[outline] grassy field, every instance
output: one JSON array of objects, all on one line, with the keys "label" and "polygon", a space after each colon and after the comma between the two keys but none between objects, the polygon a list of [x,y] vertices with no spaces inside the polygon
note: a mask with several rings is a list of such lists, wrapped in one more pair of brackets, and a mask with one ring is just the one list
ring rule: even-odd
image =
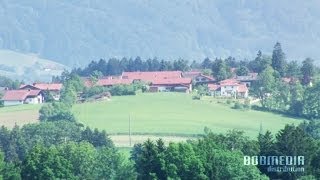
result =
[{"label": "grassy field", "polygon": [[34,123],[38,122],[38,118],[39,116],[38,112],[41,106],[42,105],[19,105],[21,106],[16,106],[6,107],[0,108],[0,126],[4,125],[5,126],[11,128],[15,126],[16,124],[20,126],[30,123]]},{"label": "grassy field", "polygon": [[[130,147],[128,134],[129,124],[129,117],[131,117],[131,129],[132,133],[131,142],[131,146],[135,143],[143,142],[149,138],[155,140],[162,137],[165,143],[185,141],[191,138],[195,135],[203,133],[204,127],[208,127],[217,133],[223,133],[228,130],[235,129],[243,130],[249,136],[255,138],[259,132],[261,123],[264,131],[269,130],[275,133],[286,124],[299,124],[302,120],[291,118],[276,114],[251,110],[247,111],[235,110],[225,103],[227,100],[219,100],[206,97],[202,100],[192,100],[192,96],[188,94],[178,93],[148,93],[144,94],[139,94],[135,96],[118,96],[112,97],[110,101],[103,101],[77,104],[73,107],[73,111],[79,121],[94,128],[103,129],[107,131],[117,147],[120,147],[127,151],[126,147]],[[0,108],[0,126],[4,125],[10,128],[17,124],[21,126],[28,123],[38,123],[39,112],[41,105],[22,105],[16,106]]]},{"label": "grassy field", "polygon": [[131,130],[133,134],[137,134],[172,135],[187,135],[202,134],[205,126],[218,133],[222,133],[232,129],[244,130],[246,134],[252,137],[256,137],[260,129],[260,124],[262,124],[263,130],[269,130],[275,133],[286,124],[296,124],[302,122],[302,120],[290,118],[275,114],[250,110],[248,111],[235,110],[226,105],[217,103],[215,100],[207,100],[203,101],[196,100],[192,100],[191,95],[180,93],[147,93],[145,94],[139,94],[135,96],[122,96],[114,97],[109,101],[104,101],[80,104],[75,105],[73,110],[78,120],[83,123],[92,127],[103,129],[112,134],[123,133],[128,133],[129,121],[129,115],[131,118]]}]

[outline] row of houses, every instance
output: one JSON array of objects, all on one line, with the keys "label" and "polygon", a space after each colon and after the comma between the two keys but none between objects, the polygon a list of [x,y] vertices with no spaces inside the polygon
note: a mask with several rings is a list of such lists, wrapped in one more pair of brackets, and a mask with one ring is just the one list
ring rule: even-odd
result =
[{"label": "row of houses", "polygon": [[[110,87],[114,85],[121,84],[127,85],[139,81],[146,82],[149,86],[149,92],[164,92],[168,91],[183,92],[192,92],[192,85],[203,85],[207,86],[212,96],[239,97],[245,98],[248,97],[249,88],[252,83],[257,80],[257,73],[250,73],[246,76],[236,76],[230,79],[227,79],[219,82],[213,77],[205,75],[198,71],[183,72],[179,71],[161,71],[157,72],[123,72],[121,76],[114,76],[104,77],[98,80],[95,85],[101,86]],[[86,86],[93,86],[93,83],[87,78],[85,81]]]},{"label": "row of houses", "polygon": [[44,93],[45,91],[50,92],[50,93],[55,100],[59,100],[60,98],[60,92],[62,88],[62,84],[56,83],[35,83],[31,85],[21,85],[19,89],[17,90],[7,90],[7,89],[3,91],[3,96],[1,99],[3,102],[4,106],[8,106],[26,104],[40,104],[44,102]]},{"label": "row of houses", "polygon": [[92,83],[90,79],[86,79],[84,84],[87,86],[93,86],[93,85],[108,87],[121,84],[126,85],[131,84],[135,82],[145,82],[148,86],[150,92],[171,91],[190,92],[192,91],[192,79],[187,77],[183,77],[181,71],[159,71],[157,72],[123,72],[121,76],[116,76],[104,77],[98,80],[95,84]]},{"label": "row of houses", "polygon": [[[194,85],[203,85],[208,86],[211,96],[238,97],[246,98],[248,95],[250,84],[257,79],[257,73],[251,73],[247,76],[236,76],[231,79],[227,79],[219,82],[213,77],[205,75],[198,71],[183,72],[181,71],[157,71],[155,72],[124,72],[119,76],[113,76],[103,77],[97,80],[97,82],[93,82],[88,78],[84,78],[84,85],[88,87],[99,86],[110,87],[116,85],[129,85],[136,82],[143,82],[147,84],[149,92],[184,92],[188,93],[192,91]],[[49,92],[55,100],[60,100],[60,92],[63,86],[62,84],[56,83],[35,83],[31,85],[21,85],[18,90],[4,90],[4,95],[1,100],[3,101],[5,106],[24,104],[39,104],[44,102],[44,93],[45,91]]]}]

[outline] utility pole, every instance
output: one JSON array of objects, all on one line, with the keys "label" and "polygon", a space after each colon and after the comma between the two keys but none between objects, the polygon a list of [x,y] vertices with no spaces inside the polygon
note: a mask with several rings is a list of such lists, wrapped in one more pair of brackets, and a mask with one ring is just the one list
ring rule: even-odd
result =
[{"label": "utility pole", "polygon": [[131,135],[131,116],[129,113],[129,142],[130,148],[132,144]]}]

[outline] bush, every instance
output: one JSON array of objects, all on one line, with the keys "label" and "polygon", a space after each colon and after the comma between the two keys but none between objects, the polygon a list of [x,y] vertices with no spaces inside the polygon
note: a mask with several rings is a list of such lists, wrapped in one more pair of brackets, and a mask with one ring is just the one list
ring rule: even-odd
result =
[{"label": "bush", "polygon": [[136,95],[135,89],[133,85],[118,85],[114,86],[110,88],[110,92],[112,96],[116,96],[131,95]]},{"label": "bush", "polygon": [[235,109],[246,110],[250,109],[250,104],[247,104],[246,102],[243,104],[239,102],[235,102],[234,106],[231,108]]},{"label": "bush", "polygon": [[135,91],[137,91],[141,90],[141,92],[146,92],[148,90],[147,85],[143,82],[134,82],[132,85]]},{"label": "bush", "polygon": [[4,103],[1,99],[0,101],[0,108],[3,107],[4,107]]},{"label": "bush", "polygon": [[243,109],[244,108],[242,104],[238,102],[236,102],[233,107],[233,109]]},{"label": "bush", "polygon": [[47,102],[54,102],[55,101],[51,92],[46,90],[46,92],[45,90],[43,94],[44,98],[44,101]]},{"label": "bush", "polygon": [[197,95],[192,96],[192,99],[195,100],[200,100],[201,98],[201,96],[197,94]]},{"label": "bush", "polygon": [[103,87],[99,86],[93,86],[95,87],[85,88],[85,89],[82,96],[84,98],[89,98],[96,95],[100,94],[107,91],[108,90]]},{"label": "bush", "polygon": [[40,118],[39,116],[40,121],[57,121],[64,120],[68,121],[75,122],[75,118],[71,111],[71,109],[67,104],[59,102],[56,102],[52,103],[43,105],[39,111],[40,115]]},{"label": "bush", "polygon": [[249,99],[246,99],[243,105],[244,109],[250,109],[251,108],[250,101]]},{"label": "bush", "polygon": [[231,104],[232,102],[229,98],[226,102],[227,104]]}]

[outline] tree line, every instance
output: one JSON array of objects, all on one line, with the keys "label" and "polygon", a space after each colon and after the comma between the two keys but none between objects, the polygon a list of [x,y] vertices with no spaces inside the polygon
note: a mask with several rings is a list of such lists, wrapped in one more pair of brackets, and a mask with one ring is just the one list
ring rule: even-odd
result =
[{"label": "tree line", "polygon": [[[130,153],[130,159],[126,159],[114,146],[105,131],[100,131],[72,122],[61,120],[43,123],[26,125],[21,128],[16,126],[11,131],[4,127],[0,127],[0,178],[7,179],[235,179],[316,179],[320,178],[320,123],[315,121],[305,122],[297,126],[288,124],[275,135],[268,131],[264,132],[262,128],[257,139],[248,138],[242,131],[234,130],[229,131],[225,134],[216,134],[206,127],[203,136],[196,140],[190,140],[186,142],[164,144],[161,139],[154,141],[148,140],[143,143],[135,144]],[[259,156],[305,156],[304,172],[268,172],[267,166],[250,166],[244,165],[243,156]]]},{"label": "tree line", "polygon": [[[250,89],[250,93],[261,100],[262,110],[272,111],[288,115],[297,117],[301,117],[309,119],[320,119],[320,106],[319,102],[320,94],[320,82],[316,78],[316,69],[311,59],[306,59],[302,64],[300,68],[300,75],[298,70],[292,72],[290,77],[287,82],[282,78],[281,73],[271,66],[267,66],[258,76],[258,80],[254,83]],[[261,109],[257,106],[256,109]]]},{"label": "tree line", "polygon": [[[95,72],[99,72],[102,76],[119,75],[125,71],[131,72],[138,71],[172,71],[176,70],[180,71],[197,70],[201,70],[205,74],[214,76],[218,80],[223,80],[231,77],[235,73],[238,75],[246,75],[250,72],[256,73],[260,73],[270,65],[281,77],[295,77],[300,79],[304,85],[305,84],[309,83],[314,75],[319,72],[319,68],[314,65],[312,58],[306,58],[301,65],[298,61],[287,61],[286,56],[282,49],[281,44],[277,42],[271,55],[264,54],[260,51],[258,51],[256,58],[252,60],[238,60],[233,57],[224,58],[217,58],[213,59],[207,58],[199,62],[194,60],[191,62],[181,58],[177,60],[160,60],[157,58],[142,60],[139,56],[135,58],[127,58],[125,57],[121,59],[115,58],[111,58],[108,60],[101,59],[98,61],[91,61],[86,67],[73,69],[72,71],[80,76],[91,76]],[[59,77],[54,77],[52,81],[60,81]]]},{"label": "tree line", "polygon": [[26,125],[21,128],[16,126],[11,131],[4,127],[0,127],[0,178],[3,179],[117,179],[125,177],[128,175],[134,176],[132,165],[116,150],[112,142],[108,137],[105,131],[99,131],[88,127],[84,127],[80,124],[62,120],[51,122],[42,122],[38,124],[32,124]]},{"label": "tree line", "polygon": [[[134,166],[138,174],[138,179],[235,179],[300,179],[316,179],[320,178],[320,165],[319,161],[320,155],[319,123],[311,122],[309,123],[305,122],[298,126],[291,125],[287,125],[275,135],[268,131],[260,133],[256,141],[245,136],[243,132],[235,130],[230,131],[224,135],[214,133],[208,129],[203,137],[197,140],[191,140],[187,142],[175,143],[171,143],[166,147],[161,139],[154,142],[149,140],[141,144],[136,144],[131,153],[131,158],[134,162]],[[243,155],[250,156],[284,156],[288,155],[293,156],[305,156],[304,172],[267,172],[267,166],[244,166],[243,161]]]}]

